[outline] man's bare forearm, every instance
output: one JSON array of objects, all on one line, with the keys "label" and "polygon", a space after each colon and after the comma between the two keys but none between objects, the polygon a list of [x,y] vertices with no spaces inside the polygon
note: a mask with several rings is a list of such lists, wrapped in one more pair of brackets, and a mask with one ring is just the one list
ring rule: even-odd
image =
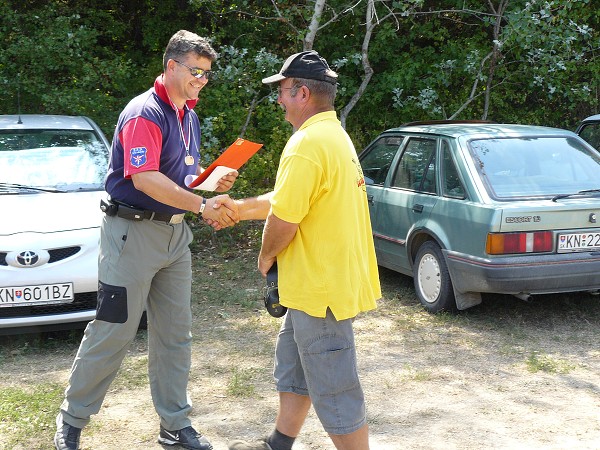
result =
[{"label": "man's bare forearm", "polygon": [[238,211],[240,220],[265,220],[269,213],[271,205],[270,204],[270,199],[273,193],[271,192],[255,197],[238,200],[235,201],[238,207]]},{"label": "man's bare forearm", "polygon": [[268,215],[263,232],[262,244],[258,260],[258,269],[265,277],[268,270],[276,260],[277,255],[287,247],[293,239],[298,229],[298,224],[287,222],[279,218],[272,213]]}]

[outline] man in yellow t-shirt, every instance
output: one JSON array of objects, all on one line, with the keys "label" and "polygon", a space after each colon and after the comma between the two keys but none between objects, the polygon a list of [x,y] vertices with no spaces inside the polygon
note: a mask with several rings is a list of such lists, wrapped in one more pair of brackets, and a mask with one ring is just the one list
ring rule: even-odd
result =
[{"label": "man in yellow t-shirt", "polygon": [[357,373],[356,354],[352,323],[358,314],[375,308],[381,293],[363,175],[354,146],[336,116],[334,108],[337,75],[315,51],[306,51],[289,56],[278,74],[262,79],[265,84],[278,83],[278,101],[295,131],[282,153],[273,192],[259,197],[236,201],[240,220],[266,219],[257,267],[264,276],[276,261],[278,266],[280,303],[288,308],[277,340],[274,372],[280,403],[275,429],[266,439],[258,442],[233,441],[229,448],[233,450],[290,450],[301,429],[311,404],[338,450],[367,450],[369,445],[364,396]]}]

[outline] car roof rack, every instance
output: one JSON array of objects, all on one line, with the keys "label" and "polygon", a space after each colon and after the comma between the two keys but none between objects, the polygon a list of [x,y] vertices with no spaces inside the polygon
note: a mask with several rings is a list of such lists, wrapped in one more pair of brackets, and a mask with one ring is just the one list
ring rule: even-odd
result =
[{"label": "car roof rack", "polygon": [[478,124],[493,124],[497,122],[485,120],[432,120],[430,121],[420,121],[408,122],[401,125],[402,126],[415,126],[426,125],[447,124],[467,124],[471,123]]}]

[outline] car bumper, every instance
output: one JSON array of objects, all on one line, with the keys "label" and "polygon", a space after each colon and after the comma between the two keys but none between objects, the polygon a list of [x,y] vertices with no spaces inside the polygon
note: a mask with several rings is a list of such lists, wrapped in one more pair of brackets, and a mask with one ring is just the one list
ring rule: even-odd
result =
[{"label": "car bumper", "polygon": [[41,316],[13,317],[0,319],[0,335],[17,334],[29,332],[36,332],[79,328],[83,328],[87,323],[95,318],[96,309],[68,313],[64,313]]},{"label": "car bumper", "polygon": [[73,302],[69,303],[16,306],[6,306],[0,307],[0,335],[17,334],[28,332],[35,332],[82,328],[90,321],[95,319],[97,303],[97,294],[95,290],[76,294]]},{"label": "car bumper", "polygon": [[541,294],[582,291],[591,291],[600,289],[600,252],[589,252],[547,255],[548,256],[515,256],[490,259],[476,258],[471,256],[445,250],[444,252],[454,289],[461,293],[474,292],[510,294]]}]

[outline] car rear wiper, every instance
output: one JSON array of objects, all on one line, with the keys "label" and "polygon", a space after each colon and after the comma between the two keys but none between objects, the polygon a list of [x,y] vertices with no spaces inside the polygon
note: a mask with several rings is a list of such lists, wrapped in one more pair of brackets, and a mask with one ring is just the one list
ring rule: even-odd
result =
[{"label": "car rear wiper", "polygon": [[576,193],[568,194],[563,194],[557,195],[551,200],[554,202],[558,201],[557,200],[571,197],[576,196],[581,196],[589,194],[600,194],[600,189],[590,189],[586,190],[582,190]]},{"label": "car rear wiper", "polygon": [[57,193],[63,193],[67,191],[54,189],[44,188],[13,183],[0,183],[0,193],[19,193],[25,191]]}]

